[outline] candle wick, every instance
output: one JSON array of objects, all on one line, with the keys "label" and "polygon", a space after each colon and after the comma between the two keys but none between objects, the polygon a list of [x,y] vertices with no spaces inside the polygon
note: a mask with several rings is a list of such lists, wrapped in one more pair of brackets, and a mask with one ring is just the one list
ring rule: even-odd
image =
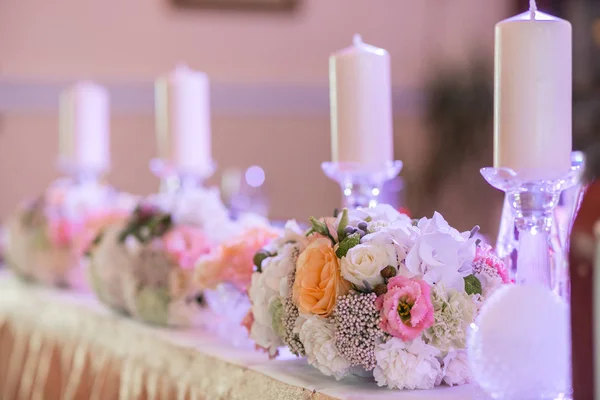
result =
[{"label": "candle wick", "polygon": [[536,0],[531,0],[529,1],[530,7],[530,17],[531,19],[535,19],[535,15],[537,11],[537,7]]},{"label": "candle wick", "polygon": [[354,46],[359,46],[363,44],[362,38],[360,34],[354,34],[353,38],[353,42]]}]

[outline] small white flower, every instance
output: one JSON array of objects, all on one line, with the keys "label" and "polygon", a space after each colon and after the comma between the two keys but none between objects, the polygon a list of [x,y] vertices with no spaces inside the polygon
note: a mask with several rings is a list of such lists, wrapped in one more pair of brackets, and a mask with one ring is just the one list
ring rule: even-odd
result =
[{"label": "small white flower", "polygon": [[319,369],[325,375],[334,377],[339,380],[349,373],[350,367],[350,363],[343,357],[338,352],[335,342],[335,327],[326,320],[315,315],[303,318],[304,320],[299,329],[299,338],[305,349],[307,360],[309,364]]},{"label": "small white flower", "polygon": [[389,265],[396,266],[398,263],[394,247],[391,243],[387,246],[368,242],[351,247],[346,256],[341,259],[341,273],[344,278],[361,289],[365,289],[365,281],[372,288],[381,283],[385,283],[380,271]]},{"label": "small white flower", "polygon": [[443,381],[450,386],[457,385],[462,385],[471,382],[471,375],[469,367],[467,353],[464,349],[460,351],[450,352],[443,358],[443,367],[442,371],[443,375]]},{"label": "small white flower", "polygon": [[439,355],[439,350],[432,346],[426,344],[419,338],[407,343],[395,337],[384,343],[378,344],[375,348],[375,355],[377,363],[373,373],[376,381],[379,386],[387,386],[392,389],[433,389],[435,385],[439,383],[441,374],[441,367],[440,363],[436,357]]}]

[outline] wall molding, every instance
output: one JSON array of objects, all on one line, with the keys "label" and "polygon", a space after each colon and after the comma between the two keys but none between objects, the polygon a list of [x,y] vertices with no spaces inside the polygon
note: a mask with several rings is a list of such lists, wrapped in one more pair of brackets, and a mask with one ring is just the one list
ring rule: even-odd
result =
[{"label": "wall molding", "polygon": [[[327,86],[316,86],[297,84],[247,84],[213,83],[211,90],[211,105],[213,113],[217,115],[263,116],[327,116],[329,112],[329,90]],[[60,91],[69,85],[72,81],[51,82],[32,81],[0,78],[0,112],[23,113],[55,113],[58,108],[58,98]],[[153,83],[149,82],[97,82],[105,86],[110,91],[112,112],[116,114],[152,114],[154,109]],[[422,111],[424,99],[423,93],[417,90],[398,88],[393,89],[393,104],[394,114],[414,114]]]}]

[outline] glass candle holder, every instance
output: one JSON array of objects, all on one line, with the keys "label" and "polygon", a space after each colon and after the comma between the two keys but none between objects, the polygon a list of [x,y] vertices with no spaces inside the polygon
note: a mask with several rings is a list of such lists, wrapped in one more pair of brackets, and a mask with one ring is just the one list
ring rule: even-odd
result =
[{"label": "glass candle holder", "polygon": [[392,161],[379,165],[366,165],[359,163],[337,162],[325,162],[321,164],[323,170],[326,176],[339,183],[342,193],[342,199],[343,207],[351,209],[360,208],[371,208],[377,205],[384,183],[392,179],[398,175],[401,170],[403,165],[402,161]]},{"label": "glass candle holder", "polygon": [[211,176],[215,169],[214,163],[210,172],[203,175],[186,171],[182,171],[174,167],[162,159],[157,158],[150,161],[149,167],[151,171],[160,181],[159,191],[163,193],[174,193],[182,191],[192,190],[196,188],[202,187],[204,181]]},{"label": "glass candle holder", "polygon": [[[516,259],[517,267],[515,277],[516,283],[528,283],[541,284],[562,294],[565,284],[563,276],[565,267],[566,251],[564,245],[551,234],[555,228],[555,210],[561,194],[565,189],[573,187],[579,183],[583,172],[582,164],[576,162],[562,178],[543,180],[527,180],[514,171],[507,168],[494,168],[490,167],[481,169],[481,173],[488,183],[494,187],[506,193],[506,200],[514,217],[514,225],[518,232],[518,239],[516,249]],[[510,225],[504,218],[503,223]],[[508,212],[505,207],[504,213]]]},{"label": "glass candle holder", "polygon": [[[585,189],[579,180],[571,187],[566,189],[561,193],[557,207],[554,210],[554,217],[551,229],[550,237],[552,246],[556,250],[569,248],[569,240],[570,230],[579,207]],[[519,232],[515,224],[515,217],[507,193],[504,200],[496,246],[496,253],[504,262],[509,272],[510,280],[516,280],[517,264],[517,253]],[[575,150],[571,155],[571,164],[573,168],[584,170],[585,166],[584,153]],[[564,259],[564,272],[566,273],[568,265]]]}]

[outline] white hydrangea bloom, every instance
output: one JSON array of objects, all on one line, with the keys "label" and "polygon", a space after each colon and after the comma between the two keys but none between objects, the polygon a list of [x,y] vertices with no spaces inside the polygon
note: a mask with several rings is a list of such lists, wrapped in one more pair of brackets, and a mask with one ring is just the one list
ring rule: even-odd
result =
[{"label": "white hydrangea bloom", "polygon": [[442,284],[448,288],[453,288],[464,292],[464,278],[472,273],[472,263],[475,257],[476,249],[475,239],[469,238],[470,232],[460,233],[449,225],[437,211],[431,219],[424,218],[420,220],[417,226],[421,233],[408,253],[405,262],[407,268],[413,276],[420,276],[431,285]]}]

